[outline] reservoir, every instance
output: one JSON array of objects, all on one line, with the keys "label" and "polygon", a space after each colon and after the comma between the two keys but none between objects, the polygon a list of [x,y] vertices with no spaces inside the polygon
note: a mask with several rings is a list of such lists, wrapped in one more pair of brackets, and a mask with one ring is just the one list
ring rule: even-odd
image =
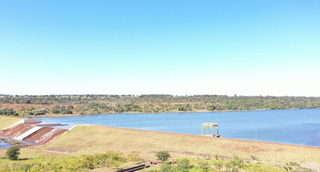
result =
[{"label": "reservoir", "polygon": [[12,145],[3,141],[0,140],[0,149],[7,149],[11,147]]},{"label": "reservoir", "polygon": [[226,112],[210,112],[188,113],[141,113],[102,115],[86,116],[64,117],[41,117],[36,119],[42,120],[43,122],[62,123],[67,123],[71,127],[77,124],[90,124],[147,130],[197,135],[201,135],[201,124],[209,122],[218,123],[221,137],[248,140],[252,140],[290,144],[314,146],[320,147],[320,109],[292,109],[288,110],[272,110],[250,111]]}]

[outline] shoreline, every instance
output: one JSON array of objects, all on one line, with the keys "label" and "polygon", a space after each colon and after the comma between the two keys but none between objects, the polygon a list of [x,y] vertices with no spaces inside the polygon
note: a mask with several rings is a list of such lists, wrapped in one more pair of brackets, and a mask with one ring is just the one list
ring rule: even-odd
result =
[{"label": "shoreline", "polygon": [[229,138],[222,137],[218,138],[214,137],[209,137],[200,135],[196,135],[179,133],[167,132],[157,131],[147,130],[137,129],[118,127],[107,126],[101,125],[83,124],[78,124],[80,125],[75,125],[73,128],[77,126],[99,126],[108,128],[121,129],[131,131],[147,132],[154,133],[166,134],[173,135],[193,137],[199,138],[214,139],[228,140],[240,142],[249,143],[268,144],[275,145],[290,146],[294,147],[315,149],[320,150],[320,145],[319,147],[313,146],[303,145],[299,145],[284,143],[271,142],[263,141],[247,140],[243,139]]},{"label": "shoreline", "polygon": [[[240,112],[259,111],[264,111],[283,110],[300,110],[300,108],[292,108],[290,109],[264,109],[246,110],[221,110],[211,111],[205,110],[187,111],[180,111],[162,112],[153,113],[151,112],[130,112],[114,113],[96,114],[80,115],[82,114],[51,114],[35,116],[29,115],[31,116],[20,116],[23,118],[27,117],[28,118],[32,118],[51,117],[69,117],[88,116],[93,116],[106,115],[125,114],[158,114],[177,113],[211,113],[218,112],[216,113],[223,112]],[[318,108],[303,108],[306,109],[320,109]],[[20,117],[19,115],[18,117]]]}]

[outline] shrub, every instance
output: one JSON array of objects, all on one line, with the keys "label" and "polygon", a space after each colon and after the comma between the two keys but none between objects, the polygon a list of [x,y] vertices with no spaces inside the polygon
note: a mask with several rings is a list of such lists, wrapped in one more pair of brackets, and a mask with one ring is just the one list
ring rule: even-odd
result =
[{"label": "shrub", "polygon": [[202,159],[202,160],[199,161],[199,166],[202,170],[204,172],[208,171],[209,167],[209,165],[207,161]]},{"label": "shrub", "polygon": [[156,156],[158,160],[164,161],[169,160],[167,159],[171,156],[170,155],[167,151],[161,151],[157,153]]},{"label": "shrub", "polygon": [[181,172],[188,172],[190,168],[191,168],[189,159],[184,158],[180,160],[179,159],[177,166],[178,171]]},{"label": "shrub", "polygon": [[6,153],[7,158],[11,160],[18,160],[18,158],[20,154],[20,147],[16,146],[13,146],[9,148]]},{"label": "shrub", "polygon": [[15,115],[16,111],[12,110],[14,109],[3,108],[5,109],[0,109],[0,115]]},{"label": "shrub", "polygon": [[73,108],[73,106],[68,106],[67,108],[64,106],[54,106],[52,109],[52,113],[55,114],[72,114],[71,108],[72,110]]},{"label": "shrub", "polygon": [[37,109],[32,111],[31,114],[34,115],[44,115],[49,112],[48,111],[48,110],[43,108],[41,109]]},{"label": "shrub", "polygon": [[175,169],[173,165],[166,163],[165,163],[161,165],[159,172],[171,172],[175,171]]}]

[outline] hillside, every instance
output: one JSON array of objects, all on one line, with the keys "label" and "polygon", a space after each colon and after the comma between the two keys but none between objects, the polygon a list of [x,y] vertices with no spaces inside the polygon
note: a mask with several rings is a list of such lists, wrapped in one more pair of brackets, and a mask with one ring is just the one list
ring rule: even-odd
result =
[{"label": "hillside", "polygon": [[58,148],[66,151],[75,152],[78,154],[84,154],[111,151],[120,151],[124,153],[136,153],[145,158],[154,158],[155,152],[162,151],[168,151],[174,155],[174,157],[198,157],[209,156],[213,157],[217,155],[226,158],[231,158],[235,155],[245,159],[250,160],[252,155],[260,158],[263,164],[276,165],[283,165],[288,162],[293,162],[302,163],[307,162],[320,163],[320,148],[269,143],[220,138],[211,138],[200,136],[187,135],[170,133],[117,128],[101,126],[81,125],[74,128],[64,135],[44,147],[51,150]]}]

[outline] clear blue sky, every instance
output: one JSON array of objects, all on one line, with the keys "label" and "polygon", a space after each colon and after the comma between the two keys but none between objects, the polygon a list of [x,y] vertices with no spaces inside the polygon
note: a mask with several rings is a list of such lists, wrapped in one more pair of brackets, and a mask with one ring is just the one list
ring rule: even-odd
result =
[{"label": "clear blue sky", "polygon": [[194,94],[259,95],[320,96],[320,0],[242,0],[211,0],[191,1],[137,0],[133,1],[111,0],[56,0],[52,1],[34,0],[2,0],[0,4],[0,94],[167,94],[190,95]]}]

